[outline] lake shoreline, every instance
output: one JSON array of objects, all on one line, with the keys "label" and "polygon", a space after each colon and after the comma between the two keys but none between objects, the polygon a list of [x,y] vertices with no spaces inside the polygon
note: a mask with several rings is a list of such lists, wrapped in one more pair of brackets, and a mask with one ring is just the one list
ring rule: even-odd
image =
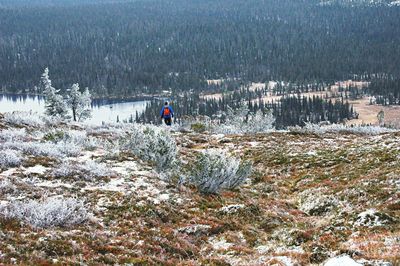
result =
[{"label": "lake shoreline", "polygon": [[[136,98],[114,99],[103,98],[101,99],[93,99],[91,106],[91,113],[92,115],[88,122],[94,124],[102,124],[103,122],[132,121],[134,120],[145,111],[147,104],[155,98],[141,97],[134,97]],[[0,113],[17,111],[30,112],[44,113],[45,109],[45,103],[43,95],[39,94],[6,94],[2,93],[0,96]]]}]

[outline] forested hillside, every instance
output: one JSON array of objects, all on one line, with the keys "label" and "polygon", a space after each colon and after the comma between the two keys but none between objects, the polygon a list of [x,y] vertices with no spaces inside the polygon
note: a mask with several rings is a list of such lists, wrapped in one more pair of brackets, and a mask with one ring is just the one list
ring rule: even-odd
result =
[{"label": "forested hillside", "polygon": [[262,0],[246,1],[242,0],[200,1],[196,0],[98,1],[85,1],[78,5],[76,0],[62,3],[58,1],[36,1],[29,7],[22,0],[14,3],[2,0],[0,4],[0,77],[2,90],[10,92],[32,90],[44,68],[48,66],[52,73],[54,84],[63,90],[76,81],[83,87],[89,86],[95,96],[131,96],[141,92],[152,93],[171,88],[175,91],[204,90],[208,87],[206,80],[211,79],[228,78],[242,82],[251,81],[285,80],[295,82],[331,82],[363,74],[386,73],[397,77],[400,72],[400,8],[395,6],[364,6],[353,8],[336,5],[320,5],[320,0]]}]

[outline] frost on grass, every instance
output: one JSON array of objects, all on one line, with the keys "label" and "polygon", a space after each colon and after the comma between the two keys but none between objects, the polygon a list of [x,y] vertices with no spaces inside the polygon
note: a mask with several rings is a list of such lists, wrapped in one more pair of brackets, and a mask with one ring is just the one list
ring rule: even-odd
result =
[{"label": "frost on grass", "polygon": [[46,156],[57,159],[59,158],[76,156],[80,154],[81,150],[81,147],[72,145],[70,143],[62,142],[57,143],[47,142],[6,142],[3,146],[7,149],[17,150],[29,155],[40,156]]},{"label": "frost on grass", "polygon": [[288,128],[290,132],[302,134],[311,134],[322,135],[328,133],[348,133],[366,135],[377,135],[385,133],[396,132],[396,130],[388,128],[375,126],[348,126],[340,124],[335,124],[322,126],[318,124],[307,123],[304,127],[297,126]]},{"label": "frost on grass", "polygon": [[0,194],[4,195],[6,194],[15,192],[17,189],[15,185],[8,179],[0,179]]},{"label": "frost on grass", "polygon": [[23,159],[20,152],[18,151],[13,150],[9,149],[4,149],[6,150],[0,150],[0,168],[15,167],[22,165]]},{"label": "frost on grass", "polygon": [[159,171],[172,168],[176,162],[177,152],[177,146],[175,140],[171,137],[170,133],[163,129],[155,126],[146,125],[148,126],[137,126],[132,130],[132,134],[127,142],[124,146],[124,148],[129,150],[141,159],[145,161],[149,161],[155,165]]},{"label": "frost on grass", "polygon": [[215,149],[216,150],[207,150],[199,154],[197,159],[192,168],[193,169],[188,180],[197,187],[200,192],[207,194],[216,194],[225,189],[232,189],[237,187],[242,184],[249,175],[250,175],[252,167],[251,163],[247,162],[243,162],[238,158],[232,157],[226,154],[224,151]]},{"label": "frost on grass", "polygon": [[68,227],[86,222],[89,218],[89,214],[82,201],[72,198],[52,197],[40,201],[36,200],[18,201],[11,203],[8,205],[1,207],[0,212],[0,216],[1,216],[7,219],[16,219],[27,223],[33,227],[37,228],[60,227]]},{"label": "frost on grass", "polygon": [[117,175],[116,173],[110,169],[107,165],[95,162],[95,161],[90,160],[82,164],[78,164],[70,162],[64,162],[57,168],[52,173],[54,177],[59,178],[71,178],[81,179],[89,181],[95,181],[96,179],[109,177]]},{"label": "frost on grass", "polygon": [[17,112],[5,113],[4,116],[4,121],[9,124],[11,125],[18,126],[24,126],[39,127],[43,126],[47,124],[54,124],[58,121],[56,119],[40,116],[39,114],[31,112],[19,112],[15,111]]},{"label": "frost on grass", "polygon": [[25,128],[20,128],[22,129],[8,129],[0,131],[0,141],[8,142],[11,141],[20,141],[24,139],[27,135]]},{"label": "frost on grass", "polygon": [[88,137],[86,132],[85,131],[73,130],[51,130],[44,135],[43,140],[48,141],[59,145],[63,144],[67,144],[72,146],[79,147],[87,149],[92,150],[98,147],[99,145],[98,141],[94,138],[92,137]]}]

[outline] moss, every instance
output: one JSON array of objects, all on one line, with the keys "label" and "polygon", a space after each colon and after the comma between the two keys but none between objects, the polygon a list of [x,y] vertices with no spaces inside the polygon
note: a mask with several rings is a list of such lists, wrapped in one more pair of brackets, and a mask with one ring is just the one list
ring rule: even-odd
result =
[{"label": "moss", "polygon": [[44,135],[43,140],[46,141],[57,142],[63,140],[65,136],[65,132],[63,131],[57,130],[54,132],[50,132]]},{"label": "moss", "polygon": [[21,225],[19,221],[15,219],[7,219],[0,217],[0,230],[5,231],[19,231],[21,227]]},{"label": "moss", "polygon": [[41,165],[45,167],[53,167],[56,161],[55,159],[43,156],[35,156],[33,157],[28,157],[28,159],[24,161],[24,164],[22,164],[26,167],[32,167],[37,165]]},{"label": "moss", "polygon": [[221,259],[213,258],[211,259],[207,259],[202,261],[201,265],[212,266],[230,266],[232,265],[228,263]]},{"label": "moss", "polygon": [[191,128],[194,132],[201,133],[206,131],[206,126],[204,124],[200,123],[193,123],[192,125],[191,123]]},{"label": "moss", "polygon": [[46,253],[46,255],[50,257],[65,256],[70,256],[74,254],[74,250],[70,242],[66,240],[51,240],[47,241],[39,242],[37,246],[38,249]]},{"label": "moss", "polygon": [[146,258],[124,258],[119,261],[120,264],[127,264],[135,266],[145,266],[150,265],[150,261]]}]

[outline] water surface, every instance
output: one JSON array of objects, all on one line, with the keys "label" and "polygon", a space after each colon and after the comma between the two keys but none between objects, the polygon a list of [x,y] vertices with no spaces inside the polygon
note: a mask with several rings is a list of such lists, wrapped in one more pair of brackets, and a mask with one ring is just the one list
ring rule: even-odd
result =
[{"label": "water surface", "polygon": [[[142,100],[123,101],[103,99],[101,100],[94,100],[92,106],[92,117],[86,121],[91,124],[100,124],[103,122],[116,122],[118,118],[121,122],[125,120],[128,121],[131,117],[135,120],[136,113],[140,114],[144,111],[148,101]],[[45,104],[43,96],[29,95],[5,94],[0,94],[0,113],[18,111],[29,111],[36,112],[43,115],[45,108]]]}]

